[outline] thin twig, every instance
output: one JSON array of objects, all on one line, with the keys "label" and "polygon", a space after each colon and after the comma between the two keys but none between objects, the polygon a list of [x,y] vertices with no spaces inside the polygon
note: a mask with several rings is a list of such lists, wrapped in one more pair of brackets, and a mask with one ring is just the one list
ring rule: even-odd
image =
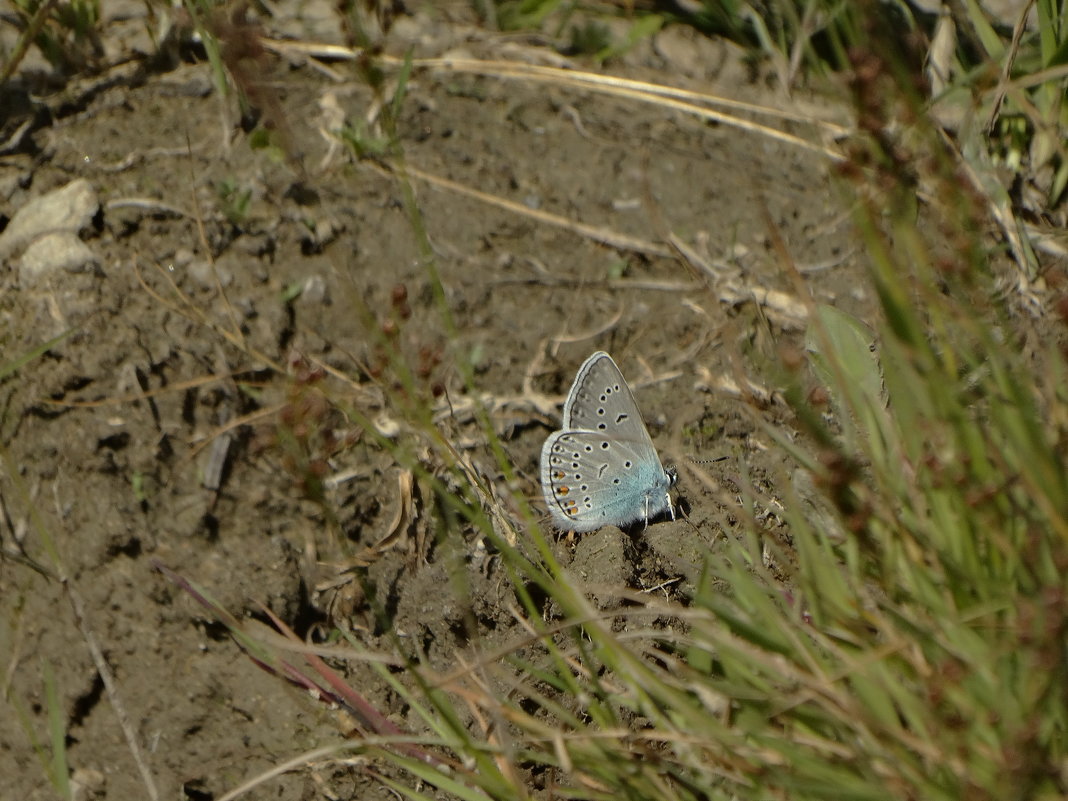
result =
[{"label": "thin twig", "polygon": [[117,682],[88,623],[84,603],[71,582],[66,576],[62,576],[61,581],[73,609],[76,624],[88,648],[96,669],[105,687],[109,701],[118,721],[146,789],[148,797],[153,801],[158,801],[159,795],[153,776],[143,756],[138,740],[135,728],[131,723],[121,696]]},{"label": "thin twig", "polygon": [[540,222],[562,228],[608,246],[652,256],[666,257],[672,255],[670,250],[654,242],[620,233],[604,228],[577,222],[562,216],[539,210],[532,209],[520,203],[481,191],[408,165],[392,167],[375,162],[361,161],[362,165],[369,166],[381,174],[399,178],[410,177],[432,185],[482,202],[496,207],[532,218]]},{"label": "thin twig", "polygon": [[679,292],[687,293],[701,290],[703,285],[693,282],[645,280],[646,279],[618,279],[588,280],[549,275],[551,276],[533,276],[525,278],[505,278],[494,281],[493,285],[514,285],[583,288],[602,288],[616,290]]},{"label": "thin twig", "polygon": [[134,208],[152,213],[162,212],[176,215],[176,216],[193,218],[194,214],[180,207],[152,198],[129,197],[127,198],[117,198],[106,202],[105,208],[109,210],[127,208]]}]

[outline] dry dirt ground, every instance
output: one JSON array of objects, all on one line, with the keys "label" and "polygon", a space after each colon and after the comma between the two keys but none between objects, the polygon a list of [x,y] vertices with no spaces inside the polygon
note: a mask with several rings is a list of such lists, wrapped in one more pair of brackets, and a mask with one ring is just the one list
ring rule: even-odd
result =
[{"label": "dry dirt ground", "polygon": [[[257,668],[193,600],[152,568],[157,560],[195,582],[238,617],[269,608],[305,637],[344,623],[372,650],[394,654],[398,635],[433,668],[448,670],[476,636],[498,644],[520,635],[514,593],[484,539],[470,526],[442,525],[442,507],[417,479],[411,517],[392,528],[404,493],[396,454],[363,427],[369,419],[432,473],[441,463],[412,426],[408,401],[436,409],[438,430],[507,497],[509,489],[469,411],[471,396],[454,356],[463,353],[517,476],[511,486],[542,513],[537,462],[542,441],[559,423],[559,404],[583,358],[601,348],[613,354],[631,383],[664,460],[681,464],[679,496],[689,518],[624,533],[611,528],[556,545],[576,580],[670,593],[681,599],[736,520],[725,501],[753,491],[773,496],[790,469],[761,428],[761,420],[789,431],[789,418],[774,400],[763,408],[736,388],[782,347],[796,346],[805,321],[801,287],[785,266],[790,259],[814,298],[855,311],[867,304],[829,160],[803,148],[666,107],[537,81],[417,67],[400,110],[398,132],[444,294],[440,297],[406,209],[404,185],[330,136],[346,119],[355,130],[374,114],[374,93],[350,62],[312,62],[293,52],[252,59],[266,117],[275,122],[277,148],[252,148],[233,97],[220,97],[208,62],[188,51],[176,62],[139,73],[130,64],[34,97],[50,109],[0,161],[0,212],[9,220],[28,202],[83,178],[100,207],[79,236],[94,257],[88,262],[34,273],[14,250],[0,269],[0,367],[63,333],[67,337],[0,382],[0,538],[0,650],[6,707],[0,718],[0,797],[55,798],[35,742],[48,752],[46,673],[55,677],[71,772],[83,797],[144,798],[150,795],[118,721],[117,698],[161,798],[214,798],[266,769],[347,734],[332,711]],[[796,110],[732,45],[671,26],[603,66],[602,72]],[[547,41],[480,31],[465,15],[466,3],[401,15],[384,40],[384,54],[559,63]],[[359,767],[321,762],[271,780],[253,795],[274,798],[392,798]],[[268,33],[339,44],[338,23],[326,2],[265,23]],[[421,730],[407,708],[363,667],[338,665],[394,721]],[[126,20],[105,20],[105,44],[119,52],[145,27],[137,5]],[[383,331],[414,371],[403,392],[381,344]],[[86,640],[96,641],[116,684],[106,688]],[[85,609],[78,619],[55,570],[63,570]],[[345,582],[358,569],[381,612]],[[692,250],[686,259],[664,244],[669,232]],[[778,121],[775,126],[817,139],[808,126]],[[686,457],[727,459],[693,470]],[[441,179],[510,203],[513,208],[460,190]]]}]

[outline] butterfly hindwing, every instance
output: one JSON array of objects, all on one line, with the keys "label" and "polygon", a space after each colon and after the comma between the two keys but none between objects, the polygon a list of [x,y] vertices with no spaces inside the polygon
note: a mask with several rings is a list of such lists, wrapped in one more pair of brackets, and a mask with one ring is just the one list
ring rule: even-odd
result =
[{"label": "butterfly hindwing", "polygon": [[582,532],[608,525],[624,526],[636,520],[647,520],[669,509],[668,490],[672,482],[652,448],[636,448],[634,443],[611,439],[598,432],[584,431],[560,431],[550,435],[542,449],[541,476],[545,499],[557,527]]}]

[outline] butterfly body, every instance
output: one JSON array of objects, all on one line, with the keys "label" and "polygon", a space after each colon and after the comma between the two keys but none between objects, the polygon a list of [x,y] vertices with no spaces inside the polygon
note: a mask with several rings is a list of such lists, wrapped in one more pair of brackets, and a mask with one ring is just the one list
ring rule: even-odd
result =
[{"label": "butterfly body", "polygon": [[675,472],[663,468],[630,389],[612,358],[604,351],[590,356],[580,368],[565,403],[562,429],[550,435],[543,446],[541,456],[541,478],[543,493],[555,526],[561,530],[590,531],[605,525],[626,526],[638,520],[646,522],[666,512],[674,513],[669,493],[676,480]]}]

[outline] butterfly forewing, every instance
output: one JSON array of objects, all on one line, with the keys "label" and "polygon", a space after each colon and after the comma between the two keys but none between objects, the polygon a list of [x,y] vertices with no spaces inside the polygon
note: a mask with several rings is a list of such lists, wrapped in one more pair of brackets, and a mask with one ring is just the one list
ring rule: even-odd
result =
[{"label": "butterfly forewing", "polygon": [[634,442],[647,441],[651,450],[652,443],[635,400],[626,382],[611,356],[602,351],[590,356],[579,369],[564,407],[563,430],[601,431],[615,438]]}]

